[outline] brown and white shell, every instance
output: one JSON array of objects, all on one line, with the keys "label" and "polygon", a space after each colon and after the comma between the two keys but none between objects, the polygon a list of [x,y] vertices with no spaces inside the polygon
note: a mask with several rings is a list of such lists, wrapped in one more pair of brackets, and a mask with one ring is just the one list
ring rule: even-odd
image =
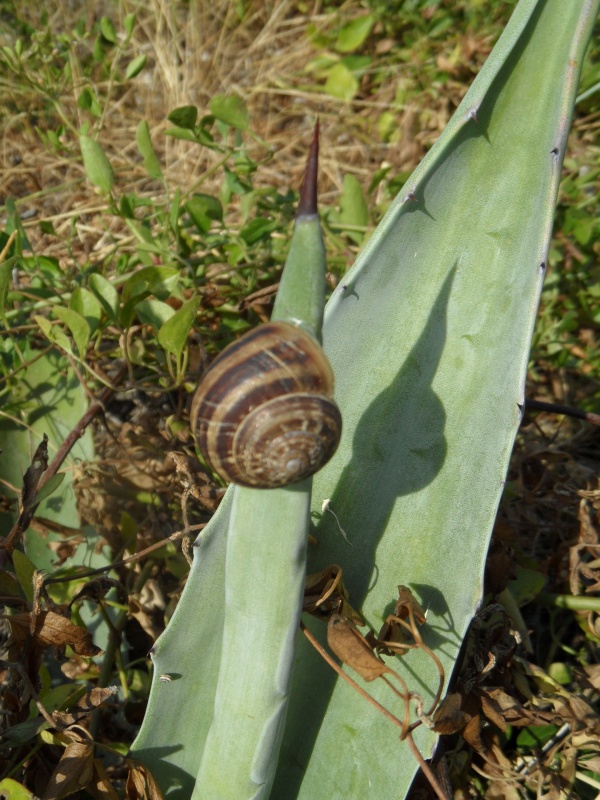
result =
[{"label": "brown and white shell", "polygon": [[303,480],[319,470],[331,457],[337,448],[341,433],[341,414],[333,399],[333,371],[320,345],[308,332],[290,323],[278,321],[259,326],[225,349],[205,373],[193,399],[191,414],[192,429],[198,446],[209,465],[226,480],[245,486],[261,488],[276,488]]}]

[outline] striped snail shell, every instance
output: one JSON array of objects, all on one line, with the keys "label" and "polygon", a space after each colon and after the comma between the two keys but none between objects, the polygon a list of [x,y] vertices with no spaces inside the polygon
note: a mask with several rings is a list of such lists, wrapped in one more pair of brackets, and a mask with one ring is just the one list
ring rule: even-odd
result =
[{"label": "striped snail shell", "polygon": [[329,460],[337,448],[341,432],[341,415],[333,399],[333,371],[321,347],[309,333],[289,323],[278,321],[259,326],[226,348],[205,373],[192,401],[191,422],[198,447],[209,464],[224,479],[240,485],[261,488],[276,488],[300,481],[316,472]]}]

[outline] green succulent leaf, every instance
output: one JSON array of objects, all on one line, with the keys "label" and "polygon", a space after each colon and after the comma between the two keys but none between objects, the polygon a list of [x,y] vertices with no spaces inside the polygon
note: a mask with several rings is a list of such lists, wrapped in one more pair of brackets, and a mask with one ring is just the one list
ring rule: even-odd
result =
[{"label": "green succulent leaf", "polygon": [[[521,0],[499,42],[442,135],[410,179],[327,305],[322,342],[333,366],[344,428],[337,455],[313,478],[311,513],[317,544],[308,547],[308,571],[340,564],[352,604],[377,632],[396,601],[398,584],[407,584],[428,613],[423,638],[437,653],[449,678],[463,637],[481,599],[483,566],[524,399],[524,381],[536,311],[543,280],[555,201],[582,57],[600,0]],[[259,538],[277,526],[289,546],[290,530],[305,514],[291,505],[275,509],[268,492],[260,506],[237,488],[229,488],[220,510],[199,538],[197,555],[173,621],[156,646],[155,673],[173,671],[179,678],[162,687],[154,681],[148,712],[133,751],[153,769],[170,797],[243,800],[342,800],[405,796],[418,764],[394,727],[331,670],[302,637],[298,639],[285,733],[278,753],[291,653],[288,629],[278,623],[280,605],[290,601],[280,576],[279,537]],[[427,705],[437,686],[437,668],[425,652],[415,650],[394,665]],[[387,687],[375,681],[363,686],[375,699],[402,717],[403,709]],[[422,725],[414,737],[425,758],[430,755],[436,736]],[[286,279],[285,297],[275,306],[278,319],[286,305],[296,278]],[[269,568],[258,571],[252,545],[263,553]],[[324,626],[316,620],[306,624],[324,642]],[[292,592],[297,592],[296,573],[289,564]],[[169,710],[186,708],[185,723]],[[238,764],[237,730],[244,736]],[[271,565],[277,574],[268,592]],[[257,597],[255,614],[247,611]]]}]

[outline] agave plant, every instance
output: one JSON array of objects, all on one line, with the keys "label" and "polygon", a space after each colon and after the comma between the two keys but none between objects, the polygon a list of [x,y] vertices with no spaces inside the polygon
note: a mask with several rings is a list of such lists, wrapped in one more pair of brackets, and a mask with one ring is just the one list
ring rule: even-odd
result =
[{"label": "agave plant", "polygon": [[[440,681],[432,650],[449,676],[467,628],[481,600],[483,564],[524,402],[524,381],[536,310],[544,277],[554,207],[582,58],[598,10],[599,0],[520,0],[504,33],[438,142],[418,167],[326,307],[321,339],[334,371],[343,430],[338,452],[315,477],[289,487],[265,490],[233,486],[197,542],[192,570],[175,614],[153,651],[155,674],[148,710],[132,753],[151,769],[168,797],[206,799],[403,797],[418,765],[392,725],[331,669],[298,630],[305,573],[339,564],[351,603],[377,631],[395,605],[398,584],[406,584],[427,612],[423,643],[394,667],[425,706],[433,702]],[[300,213],[274,316],[302,323],[319,335],[325,255],[316,215]],[[421,724],[414,738],[425,758],[432,752],[436,734]],[[389,686],[368,683],[369,694],[384,706],[390,706]],[[305,625],[323,643],[324,624],[314,620]],[[306,547],[309,529],[317,543]]]}]

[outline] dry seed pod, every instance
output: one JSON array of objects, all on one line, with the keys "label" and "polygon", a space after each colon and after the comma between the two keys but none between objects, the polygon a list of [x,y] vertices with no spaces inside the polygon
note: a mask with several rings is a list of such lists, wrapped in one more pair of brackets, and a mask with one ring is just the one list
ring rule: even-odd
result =
[{"label": "dry seed pod", "polygon": [[341,432],[341,415],[333,399],[333,373],[326,357],[316,340],[304,330],[287,322],[271,322],[258,327],[225,349],[206,372],[194,396],[191,413],[192,428],[199,448],[212,468],[226,480],[245,486],[260,488],[276,488],[300,481],[316,472],[329,460],[337,448]]}]

